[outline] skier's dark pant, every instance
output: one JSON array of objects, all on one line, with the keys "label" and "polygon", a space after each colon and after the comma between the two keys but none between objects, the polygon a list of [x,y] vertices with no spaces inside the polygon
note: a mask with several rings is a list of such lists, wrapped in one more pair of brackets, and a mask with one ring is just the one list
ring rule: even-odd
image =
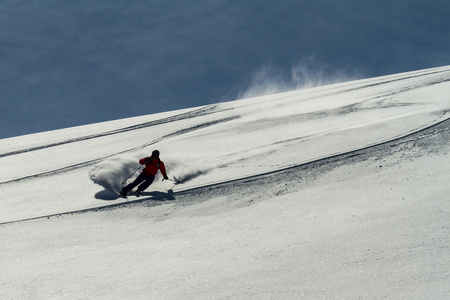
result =
[{"label": "skier's dark pant", "polygon": [[134,181],[126,186],[121,190],[126,193],[127,193],[131,190],[138,185],[139,185],[138,189],[141,191],[143,191],[151,185],[155,177],[147,175],[143,173],[141,173]]}]

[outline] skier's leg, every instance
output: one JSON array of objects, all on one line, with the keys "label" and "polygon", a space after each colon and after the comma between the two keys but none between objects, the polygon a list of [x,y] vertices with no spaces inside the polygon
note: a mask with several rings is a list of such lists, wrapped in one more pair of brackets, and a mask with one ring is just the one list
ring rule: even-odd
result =
[{"label": "skier's leg", "polygon": [[141,184],[139,185],[138,190],[141,192],[148,188],[152,183],[154,179],[154,177],[152,176],[145,176],[147,177],[145,181]]},{"label": "skier's leg", "polygon": [[122,192],[124,192],[126,194],[135,187],[142,182],[146,180],[147,176],[145,174],[141,173],[133,182],[122,188]]}]

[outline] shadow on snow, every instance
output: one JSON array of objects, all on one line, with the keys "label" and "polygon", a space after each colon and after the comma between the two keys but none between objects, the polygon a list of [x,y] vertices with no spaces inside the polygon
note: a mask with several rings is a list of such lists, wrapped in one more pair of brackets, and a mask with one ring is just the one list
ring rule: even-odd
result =
[{"label": "shadow on snow", "polygon": [[[151,200],[160,201],[175,200],[174,193],[172,189],[171,189],[166,192],[155,191],[147,192],[143,192],[140,197],[137,197],[132,194],[129,195],[128,199],[131,200]],[[95,194],[95,198],[100,200],[111,201],[121,198],[117,193],[110,191],[105,189],[105,190],[98,192]],[[145,198],[148,197],[150,198]]]}]

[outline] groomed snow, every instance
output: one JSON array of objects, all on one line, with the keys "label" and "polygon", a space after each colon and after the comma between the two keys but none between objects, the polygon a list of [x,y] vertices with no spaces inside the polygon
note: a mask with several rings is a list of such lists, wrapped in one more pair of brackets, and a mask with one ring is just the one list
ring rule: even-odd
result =
[{"label": "groomed snow", "polygon": [[[450,67],[441,67],[236,101],[13,138],[0,140],[1,188],[0,215],[1,256],[0,299],[94,298],[99,299],[256,299],[315,299],[332,298],[445,299],[450,292],[449,259],[450,132],[448,112],[450,108]],[[120,188],[120,183],[139,166],[136,160],[150,154],[153,149],[158,149],[171,177],[182,179],[182,185],[158,178],[141,198],[120,199],[111,190]]]}]

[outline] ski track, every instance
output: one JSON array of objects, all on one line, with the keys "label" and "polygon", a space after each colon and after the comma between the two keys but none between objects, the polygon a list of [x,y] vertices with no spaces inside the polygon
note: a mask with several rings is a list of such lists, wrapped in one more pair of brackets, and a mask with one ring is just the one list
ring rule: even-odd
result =
[{"label": "ski track", "polygon": [[[151,145],[153,145],[165,139],[182,135],[190,132],[208,127],[226,122],[240,118],[240,116],[234,116],[226,118],[203,123],[187,128],[168,134],[159,138],[146,143],[142,145],[111,154],[107,156],[72,165],[57,169],[27,176],[6,181],[0,182],[0,186],[1,185],[42,177],[54,175],[67,172],[81,168],[89,166],[104,160],[111,157],[121,154],[145,148]],[[97,137],[104,136],[105,135],[101,135]],[[42,148],[48,148],[47,146]],[[141,128],[136,128],[135,130]]]},{"label": "ski track", "polygon": [[[153,191],[143,193],[143,197],[128,201],[90,208],[34,217],[0,223],[2,225],[30,221],[47,218],[62,217],[69,215],[118,209],[141,205],[148,207],[161,205],[167,201],[181,205],[188,205],[206,201],[211,196],[228,193],[237,193],[242,194],[257,193],[261,185],[280,185],[280,189],[276,192],[276,196],[289,192],[288,183],[279,184],[281,178],[285,178],[287,182],[293,178],[299,178],[299,181],[312,181],[323,174],[343,165],[367,160],[375,156],[378,161],[400,151],[403,146],[422,148],[430,144],[441,146],[450,141],[450,118],[446,118],[432,125],[396,138],[342,153],[334,154],[311,161],[263,173],[250,175],[242,178],[212,183],[175,192],[166,193]],[[193,194],[196,200],[192,202]],[[305,173],[309,176],[304,178]]]},{"label": "ski track", "polygon": [[142,123],[109,131],[92,135],[89,135],[70,139],[56,143],[54,143],[13,151],[0,154],[0,158],[13,155],[49,148],[71,143],[78,142],[101,137],[122,133],[134,130],[138,130],[143,128],[150,127],[173,122],[197,117],[220,112],[224,110],[216,110],[217,105],[209,105],[211,106],[204,107],[180,114],[160,119]]}]

